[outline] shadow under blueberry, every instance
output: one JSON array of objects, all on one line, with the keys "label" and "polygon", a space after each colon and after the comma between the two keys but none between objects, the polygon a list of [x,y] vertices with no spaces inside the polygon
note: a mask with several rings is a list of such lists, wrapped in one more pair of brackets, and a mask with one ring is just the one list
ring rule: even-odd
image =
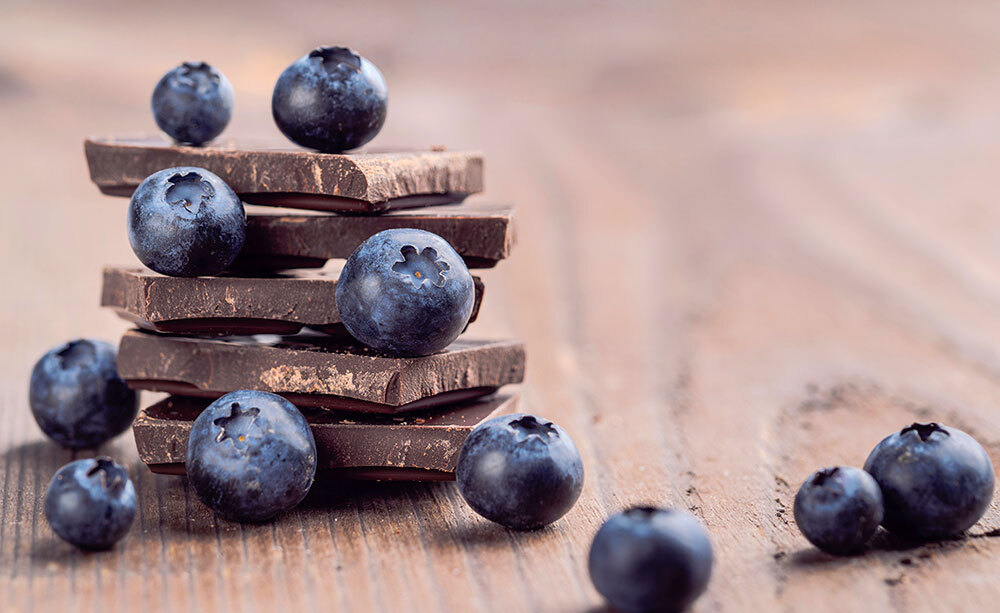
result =
[{"label": "shadow under blueberry", "polygon": [[[934,541],[924,541],[908,539],[891,533],[880,528],[865,550],[854,555],[840,556],[825,553],[811,546],[798,551],[785,558],[786,562],[778,562],[793,568],[812,568],[821,567],[830,568],[842,566],[871,557],[907,565],[913,564],[913,558],[924,559],[939,555],[946,555],[963,549],[967,540],[991,535],[991,533],[982,534],[964,534],[952,538]],[[910,555],[895,559],[901,553],[909,553]]]}]

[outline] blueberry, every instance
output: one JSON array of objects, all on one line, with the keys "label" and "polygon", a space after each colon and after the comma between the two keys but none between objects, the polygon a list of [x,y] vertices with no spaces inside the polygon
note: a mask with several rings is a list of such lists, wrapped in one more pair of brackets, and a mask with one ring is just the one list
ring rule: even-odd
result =
[{"label": "blueberry", "polygon": [[889,531],[908,538],[935,540],[959,534],[977,522],[991,502],[994,489],[994,470],[987,452],[977,441],[963,431],[934,423],[915,423],[883,439],[871,452],[863,468],[871,474],[882,490],[885,508],[883,526]]},{"label": "blueberry", "polygon": [[52,348],[34,365],[30,380],[29,401],[34,418],[44,433],[60,445],[76,448],[95,447],[119,434],[129,427],[137,413],[137,396],[118,375],[116,349],[104,340],[80,339]]},{"label": "blueberry", "polygon": [[673,611],[685,608],[701,595],[707,587],[713,564],[713,553],[707,532],[699,521],[685,512],[646,507],[628,509],[608,519],[594,537],[589,554],[589,574],[596,589],[615,609],[626,612]]},{"label": "blueberry", "polygon": [[48,488],[44,503],[45,517],[54,532],[61,538],[78,547],[85,549],[108,549],[128,532],[136,513],[136,492],[125,468],[108,458],[76,460],[65,465],[56,472]]},{"label": "blueberry", "polygon": [[447,241],[432,233],[420,229],[389,229],[375,234],[359,246],[348,259],[341,272],[336,290],[336,302],[340,317],[350,334],[369,347],[397,355],[428,355],[447,347],[465,328],[471,315],[474,301],[474,286],[472,278],[464,262]]},{"label": "blueberry", "polygon": [[324,152],[337,153],[359,147],[375,137],[386,119],[387,93],[385,81],[377,67],[365,58],[344,47],[320,47],[292,63],[280,76],[275,86],[272,98],[272,111],[276,124],[284,135],[297,144]]},{"label": "blueberry", "polygon": [[284,398],[267,392],[240,390],[221,397],[206,408],[195,421],[190,432],[186,458],[187,474],[198,496],[204,503],[224,516],[237,521],[258,522],[266,520],[297,505],[308,493],[316,472],[317,454],[315,440],[309,425],[298,409]]},{"label": "blueberry", "polygon": [[799,489],[794,502],[794,518],[801,532],[816,547],[831,554],[844,555],[858,552],[863,548],[875,532],[883,520],[883,502],[880,488],[873,478],[865,471],[853,467],[839,466],[820,470],[808,478]]},{"label": "blueberry", "polygon": [[561,427],[547,420],[526,413],[495,417],[477,426],[466,439],[458,457],[456,476],[460,493],[475,512],[492,521],[514,529],[527,530],[540,528],[559,519],[574,505],[581,492],[583,481],[583,467],[581,458],[572,440]]},{"label": "blueberry", "polygon": [[205,62],[185,62],[165,74],[155,86],[152,97],[152,109],[157,126],[179,143],[200,145],[213,139],[223,131],[231,119],[234,97],[232,87],[224,75]]},{"label": "blueberry", "polygon": [[130,200],[127,217],[129,240],[133,250],[142,263],[160,274],[188,277],[218,274],[230,266],[240,252],[245,241],[246,225],[245,212],[241,201],[232,189],[216,175],[202,168],[190,167],[176,167],[162,170],[146,178],[138,187]]}]

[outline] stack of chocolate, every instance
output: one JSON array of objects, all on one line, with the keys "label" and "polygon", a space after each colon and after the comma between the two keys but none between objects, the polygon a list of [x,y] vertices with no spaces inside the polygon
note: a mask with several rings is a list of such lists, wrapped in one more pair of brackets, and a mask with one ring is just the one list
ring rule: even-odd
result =
[{"label": "stack of chocolate", "polygon": [[[328,474],[361,478],[429,480],[453,479],[459,449],[467,434],[483,420],[515,409],[518,392],[502,387],[523,380],[525,351],[520,342],[458,339],[445,350],[425,357],[400,358],[374,352],[353,340],[337,317],[335,260],[347,258],[368,236],[390,228],[416,228],[433,232],[448,241],[471,268],[489,268],[507,256],[512,245],[510,208],[460,204],[466,196],[483,190],[481,154],[441,151],[334,154],[311,153],[303,150],[223,146],[185,147],[155,141],[89,140],[84,144],[92,179],[105,194],[128,197],[146,177],[167,167],[201,167],[218,175],[249,205],[248,209],[246,244],[230,272],[216,277],[169,277],[141,268],[106,268],[101,303],[137,326],[122,338],[118,358],[119,372],[132,388],[172,394],[141,411],[133,428],[140,457],[154,472],[182,473],[190,424],[213,399],[242,388],[278,393],[297,405],[312,425],[318,449],[318,469]],[[475,319],[483,294],[483,283],[476,277]],[[309,210],[278,211],[267,206]]]}]

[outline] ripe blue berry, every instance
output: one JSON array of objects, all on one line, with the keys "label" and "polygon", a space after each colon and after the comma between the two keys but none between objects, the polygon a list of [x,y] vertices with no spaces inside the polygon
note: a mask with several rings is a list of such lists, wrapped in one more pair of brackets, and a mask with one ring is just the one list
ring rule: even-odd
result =
[{"label": "ripe blue berry", "polygon": [[45,516],[53,531],[63,539],[78,547],[85,549],[108,549],[127,533],[136,513],[136,493],[125,468],[107,458],[77,460],[62,467],[55,474],[47,490],[44,505]]},{"label": "ripe blue berry", "polygon": [[160,274],[189,277],[218,274],[230,266],[240,252],[245,241],[246,223],[242,202],[228,185],[213,173],[197,167],[176,167],[162,170],[146,178],[135,191],[130,201],[127,216],[129,240],[133,250],[142,263]]},{"label": "ripe blue berry", "polygon": [[29,399],[33,416],[44,433],[60,445],[76,448],[95,447],[119,434],[129,427],[137,412],[137,396],[118,375],[116,349],[104,340],[80,339],[57,346],[46,353],[35,365],[31,373]]},{"label": "ripe blue berry", "polygon": [[365,58],[344,47],[319,47],[293,63],[280,75],[274,89],[272,99],[272,111],[276,124],[284,135],[297,144],[324,152],[337,153],[359,147],[374,138],[386,119],[387,95],[385,80],[377,67]]},{"label": "ripe blue berry", "polygon": [[446,240],[435,234],[420,229],[389,229],[375,234],[359,246],[344,264],[336,289],[336,302],[340,317],[350,334],[369,347],[396,355],[427,355],[445,348],[464,330],[471,316],[474,300],[474,286],[472,277],[462,259]]},{"label": "ripe blue berry", "polygon": [[853,467],[840,466],[820,470],[808,478],[799,489],[794,502],[794,518],[801,532],[813,545],[828,553],[843,555],[860,551],[874,534],[883,519],[883,501],[879,486],[867,472]]},{"label": "ripe blue berry", "polygon": [[702,524],[692,516],[684,512],[645,507],[627,510],[608,519],[593,538],[588,561],[590,577],[595,587],[615,609],[625,612],[678,611],[688,606],[704,592],[710,578],[713,562],[711,543]]},{"label": "ripe blue berry", "polygon": [[961,533],[977,522],[991,502],[994,489],[994,470],[987,452],[977,441],[963,431],[934,423],[915,423],[883,439],[869,455],[864,467],[878,483],[882,491],[885,508],[883,526],[889,531],[906,537],[927,540],[941,539]]},{"label": "ripe blue berry", "polygon": [[203,502],[224,516],[237,521],[258,522],[266,520],[297,505],[308,493],[316,472],[316,444],[310,427],[298,409],[284,398],[267,392],[240,390],[221,397],[206,408],[195,421],[190,432],[186,458],[187,475],[197,494]]},{"label": "ripe blue berry", "polygon": [[561,427],[550,421],[527,414],[515,414],[493,418],[477,426],[463,444],[457,464],[456,478],[461,495],[477,513],[490,520],[514,529],[527,530],[540,528],[559,519],[574,505],[581,492],[583,481],[583,467],[581,458],[572,440]]},{"label": "ripe blue berry", "polygon": [[234,95],[231,85],[223,74],[205,62],[185,62],[165,74],[155,86],[152,97],[152,109],[157,125],[177,142],[185,144],[200,145],[213,139],[223,131],[231,119]]}]

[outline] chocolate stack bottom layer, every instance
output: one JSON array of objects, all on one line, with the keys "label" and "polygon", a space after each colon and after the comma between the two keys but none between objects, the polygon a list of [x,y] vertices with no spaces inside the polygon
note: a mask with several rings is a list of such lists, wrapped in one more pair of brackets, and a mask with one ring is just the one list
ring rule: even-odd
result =
[{"label": "chocolate stack bottom layer", "polygon": [[[453,480],[459,452],[468,434],[479,424],[493,417],[515,411],[519,398],[517,389],[500,394],[456,404],[431,412],[409,414],[402,416],[363,414],[307,408],[302,409],[316,439],[318,471],[326,477],[384,480]],[[193,422],[210,401],[206,399],[171,396],[142,410],[134,422],[133,430],[140,458],[154,473],[183,474],[187,442]]]}]

